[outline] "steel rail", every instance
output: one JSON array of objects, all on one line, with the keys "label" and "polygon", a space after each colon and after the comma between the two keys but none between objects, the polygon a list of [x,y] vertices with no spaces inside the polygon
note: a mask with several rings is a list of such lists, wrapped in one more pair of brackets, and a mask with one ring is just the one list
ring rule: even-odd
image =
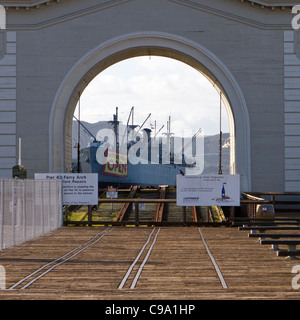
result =
[{"label": "steel rail", "polygon": [[228,289],[228,287],[221,271],[212,254],[211,253],[209,248],[206,242],[202,232],[200,228],[200,226],[198,229],[204,245],[209,256],[216,271],[220,281],[224,289]]},{"label": "steel rail", "polygon": [[148,252],[137,272],[137,273],[131,285],[130,289],[135,289],[137,282],[138,281],[144,267],[148,260],[153,248],[155,244],[159,233],[161,229],[160,227],[156,234],[152,244],[148,251]]},{"label": "steel rail", "polygon": [[[137,263],[139,260],[141,256],[145,250],[150,241],[152,236],[156,229],[155,227],[150,234],[147,240],[137,256],[127,271],[125,275],[119,285],[118,289],[121,290],[124,288],[125,284],[127,281],[134,267]],[[160,230],[160,227],[157,233],[158,234]],[[154,240],[156,241],[157,236]],[[153,249],[153,246],[152,247]],[[152,252],[152,249],[151,250]]]},{"label": "steel rail", "polygon": [[[75,248],[64,255],[46,264],[29,275],[25,277],[16,283],[7,290],[13,290],[27,280],[40,272],[51,265],[53,264],[55,265],[45,271],[41,274],[36,277],[28,283],[21,288],[21,289],[25,289],[27,288],[39,279],[60,265],[68,261],[79,254],[80,253],[98,242],[106,235],[115,229],[116,228],[108,228],[105,230],[100,232],[92,238],[83,244]],[[69,258],[65,258],[71,254],[72,254]],[[71,253],[76,252],[73,254]]]}]

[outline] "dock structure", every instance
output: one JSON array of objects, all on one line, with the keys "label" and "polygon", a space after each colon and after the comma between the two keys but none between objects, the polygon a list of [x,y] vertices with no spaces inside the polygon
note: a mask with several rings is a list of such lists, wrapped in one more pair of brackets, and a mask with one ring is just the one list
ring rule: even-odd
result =
[{"label": "dock structure", "polygon": [[201,227],[180,228],[176,227],[147,227],[143,228],[129,227],[63,227],[45,235],[15,247],[0,252],[0,264],[6,269],[6,290],[0,291],[0,299],[103,299],[142,299],[146,300],[155,299],[255,299],[299,299],[299,292],[292,287],[292,280],[296,275],[291,273],[296,261],[277,256],[268,246],[262,245],[254,238],[247,237],[246,233],[234,227],[211,228]]},{"label": "dock structure", "polygon": [[[77,212],[77,206],[65,208],[65,225],[60,224],[51,230],[44,228],[44,232],[20,242],[16,235],[27,234],[26,229],[29,225],[20,223],[24,220],[30,222],[24,211],[15,209],[13,213],[22,212],[9,221],[7,218],[9,211],[3,211],[5,236],[1,238],[0,263],[0,300],[27,299],[67,299],[136,300],[203,299],[299,299],[298,269],[297,259],[300,255],[300,219],[298,215],[282,216],[282,212],[268,218],[253,216],[254,208],[258,204],[278,205],[275,199],[270,200],[253,196],[240,200],[246,214],[241,216],[224,213],[221,207],[177,207],[175,192],[165,187],[157,189],[142,189],[135,187],[128,190],[118,189],[118,199],[105,199],[105,189],[99,192],[99,206],[89,206],[81,212]],[[13,244],[7,247],[10,231],[13,236]],[[289,205],[287,201],[280,199],[279,205]],[[33,223],[42,223],[41,218]]]}]

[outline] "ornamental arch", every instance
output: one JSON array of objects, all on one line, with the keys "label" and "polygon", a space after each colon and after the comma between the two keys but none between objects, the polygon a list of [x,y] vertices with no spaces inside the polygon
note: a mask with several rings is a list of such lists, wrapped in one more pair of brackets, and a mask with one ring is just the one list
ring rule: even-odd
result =
[{"label": "ornamental arch", "polygon": [[100,45],[89,52],[76,63],[63,80],[52,104],[49,131],[50,139],[49,150],[50,157],[49,164],[50,171],[61,172],[70,167],[71,159],[71,137],[72,119],[79,95],[94,77],[110,65],[128,58],[144,55],[157,55],[176,59],[191,66],[206,76],[214,85],[216,89],[226,95],[224,100],[229,120],[231,140],[231,162],[230,167],[231,173],[240,173],[243,189],[250,190],[250,163],[249,118],[246,103],[241,90],[233,76],[222,62],[205,48],[183,38],[168,34],[145,32],[141,34],[136,33],[122,36]]},{"label": "ornamental arch", "polygon": [[300,191],[300,85],[300,61],[298,57],[299,40],[298,33],[292,29],[291,22],[293,18],[292,7],[297,4],[297,0],[286,1],[274,0],[255,1],[224,0],[2,0],[1,4],[5,9],[5,29],[0,27],[0,177],[10,177],[18,156],[18,138],[22,137],[22,163],[28,167],[28,177],[32,178],[34,173],[59,172],[67,170],[70,165],[71,143],[71,120],[79,95],[94,77],[109,66],[125,59],[149,54],[173,58],[189,65],[205,75],[224,96],[231,130],[231,171],[240,174],[242,191]]}]

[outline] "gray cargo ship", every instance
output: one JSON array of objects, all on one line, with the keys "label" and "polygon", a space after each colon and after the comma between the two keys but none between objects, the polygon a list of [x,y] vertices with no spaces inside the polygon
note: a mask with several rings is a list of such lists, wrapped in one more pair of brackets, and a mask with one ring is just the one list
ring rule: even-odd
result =
[{"label": "gray cargo ship", "polygon": [[[164,126],[151,138],[152,130],[147,128],[143,129],[144,125],[150,114],[141,126],[129,125],[130,117],[133,119],[133,108],[132,108],[124,131],[121,135],[119,129],[120,123],[118,120],[118,109],[117,109],[112,121],[109,121],[115,137],[116,145],[108,142],[106,137],[97,138],[93,135],[85,128],[91,136],[91,141],[88,146],[80,150],[80,171],[86,173],[98,173],[98,180],[101,187],[113,186],[114,187],[126,187],[134,185],[138,185],[142,187],[156,187],[160,185],[176,186],[176,178],[177,174],[186,174],[189,169],[195,168],[195,163],[190,164],[184,156],[183,150],[188,147],[184,145],[184,139],[182,138],[182,147],[179,151],[174,149],[174,135],[171,131],[171,121],[170,117],[167,126],[167,132],[163,134],[165,137],[156,137]],[[189,147],[195,149],[195,137],[201,133],[201,129],[188,142]],[[181,157],[182,161],[178,161]],[[80,120],[76,119],[81,124]],[[124,149],[124,143],[126,144]]]}]

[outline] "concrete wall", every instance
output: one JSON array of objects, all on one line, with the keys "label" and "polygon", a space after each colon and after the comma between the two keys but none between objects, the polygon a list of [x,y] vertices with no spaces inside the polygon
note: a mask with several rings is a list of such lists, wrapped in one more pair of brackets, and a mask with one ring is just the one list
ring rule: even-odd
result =
[{"label": "concrete wall", "polygon": [[[247,2],[220,0],[215,1],[145,0],[115,1],[73,0],[56,3],[51,1],[48,5],[17,10],[13,7],[7,9],[8,30],[11,37],[10,50],[13,50],[13,35],[16,34],[16,53],[11,51],[10,57],[0,60],[0,67],[8,65],[7,59],[16,59],[17,71],[6,80],[6,75],[0,76],[0,98],[6,101],[0,105],[0,176],[8,176],[16,154],[16,137],[22,137],[23,153],[23,163],[29,168],[29,178],[36,172],[46,172],[50,170],[49,157],[60,161],[60,166],[64,169],[66,155],[52,148],[53,141],[49,124],[55,98],[66,76],[81,59],[95,48],[100,47],[105,48],[104,44],[128,34],[148,32],[160,34],[168,34],[185,39],[184,41],[198,44],[220,60],[237,82],[248,110],[249,124],[248,132],[243,132],[241,118],[234,114],[235,126],[240,123],[235,133],[237,140],[239,135],[248,136],[247,145],[244,149],[241,141],[235,150],[241,167],[245,159],[250,159],[242,170],[243,174],[250,175],[244,189],[250,189],[254,191],[300,191],[300,181],[290,184],[291,171],[286,178],[286,169],[292,164],[286,160],[285,146],[290,140],[285,140],[285,115],[284,62],[284,32],[292,29],[290,23],[292,16],[289,9],[252,5]],[[65,116],[63,120],[66,125],[64,134],[69,132],[67,124],[70,123],[71,105],[75,108],[76,98],[76,88],[83,87],[87,84],[82,82],[72,85],[73,96],[67,105],[57,105]],[[16,90],[16,96],[2,96],[6,86],[12,86],[11,90]],[[102,62],[101,68],[91,70],[92,75],[112,63],[113,59]],[[295,126],[293,133],[296,141],[300,134],[300,130]],[[62,134],[60,142],[65,150],[64,139]],[[300,171],[300,166],[294,164],[294,169]],[[135,50],[135,55],[142,54]],[[15,66],[13,60],[9,65]]]},{"label": "concrete wall", "polygon": [[16,128],[17,124],[16,101],[16,80],[17,82],[16,73],[16,33],[11,31],[0,30],[0,35],[2,34],[2,52],[2,56],[0,53],[0,177],[10,178],[12,174],[12,168],[16,163],[16,155],[17,157],[16,148]]}]

